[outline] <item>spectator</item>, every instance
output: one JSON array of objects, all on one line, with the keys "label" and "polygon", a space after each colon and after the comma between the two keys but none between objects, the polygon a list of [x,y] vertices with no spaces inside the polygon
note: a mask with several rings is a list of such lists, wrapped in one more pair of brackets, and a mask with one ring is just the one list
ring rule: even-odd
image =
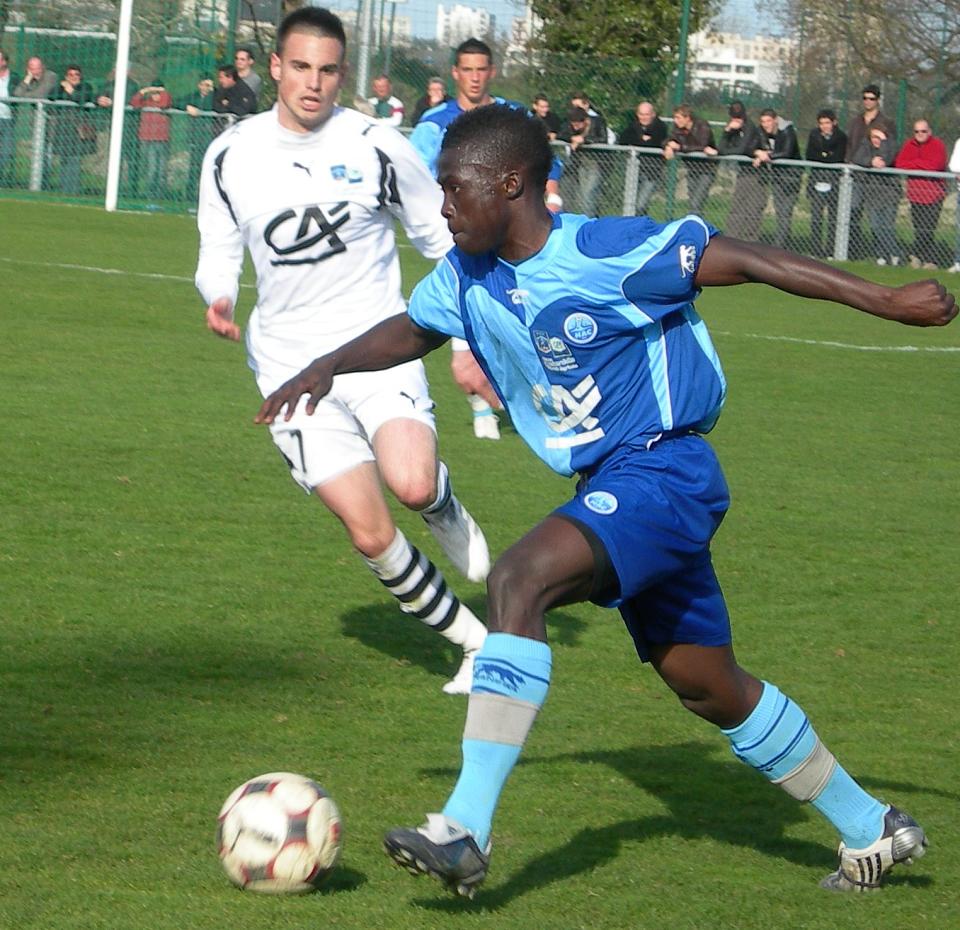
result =
[{"label": "spectator", "polygon": [[[0,188],[13,186],[15,159],[15,108],[0,101]],[[0,48],[0,100],[14,96],[13,90],[20,82],[20,76],[10,71],[7,53]]]},{"label": "spectator", "polygon": [[[700,153],[707,156],[714,156],[718,153],[711,128],[706,121],[696,116],[689,104],[681,104],[673,110],[674,127],[664,146],[663,153],[665,159],[670,160],[678,154]],[[707,196],[715,178],[717,169],[716,163],[707,159],[690,159],[686,161],[688,206],[691,213],[701,214]]]},{"label": "spectator", "polygon": [[620,144],[653,151],[638,156],[639,175],[636,208],[636,214],[644,214],[655,190],[662,182],[664,165],[660,157],[667,135],[667,126],[658,115],[654,105],[648,101],[641,101],[636,108],[635,115],[619,138]]},{"label": "spectator", "polygon": [[190,201],[195,201],[198,195],[200,170],[205,151],[216,134],[216,126],[212,117],[201,115],[212,113],[214,98],[214,82],[209,78],[200,78],[195,91],[180,101],[179,105],[191,118],[187,125],[186,136],[188,155],[188,165],[186,195]]},{"label": "spectator", "polygon": [[[572,154],[566,164],[570,182],[575,184],[578,193],[576,211],[591,216],[598,216],[600,186],[602,178],[601,165],[595,154],[585,150],[605,137],[605,129],[596,126],[584,108],[579,106],[572,106],[567,115],[567,121],[558,134],[559,140],[568,143]],[[602,130],[603,136],[598,135]]]},{"label": "spectator", "polygon": [[[230,65],[222,65],[218,67],[217,78],[218,86],[213,104],[213,111],[222,114],[231,114],[240,118],[256,112],[256,98],[248,86],[240,79],[236,68]],[[231,120],[224,119],[218,123],[221,130],[230,124]]]},{"label": "spectator", "polygon": [[[896,124],[880,110],[881,91],[877,84],[868,84],[862,90],[862,113],[849,121],[846,133],[847,141],[845,161],[855,163],[853,155],[861,148],[861,144],[866,141],[868,145],[867,134],[868,128],[876,124],[890,139],[895,140],[896,134]],[[850,256],[858,260],[867,257],[866,241],[862,229],[862,213],[864,207],[855,184],[850,221]]]},{"label": "spectator", "polygon": [[769,173],[765,180],[771,189],[776,221],[775,245],[781,248],[789,248],[791,244],[791,232],[792,216],[798,195],[802,177],[802,168],[786,166],[775,166],[777,161],[784,159],[799,160],[800,154],[795,132],[791,124],[781,125],[775,110],[767,108],[760,113],[760,145],[754,154],[754,167],[763,167]]},{"label": "spectator", "polygon": [[166,171],[169,154],[170,134],[170,116],[160,110],[169,110],[173,103],[171,95],[164,86],[162,80],[157,79],[153,85],[142,88],[134,94],[130,101],[131,106],[142,111],[138,133],[140,155],[143,165],[147,196],[153,201],[166,197]]},{"label": "spectator", "polygon": [[442,78],[436,75],[430,77],[427,82],[425,94],[416,102],[411,120],[411,125],[416,126],[426,111],[451,99],[446,92],[445,84]]},{"label": "spectator", "polygon": [[856,198],[866,211],[873,234],[874,256],[878,265],[900,265],[903,256],[896,236],[895,226],[897,207],[902,192],[898,176],[884,173],[884,169],[894,166],[897,150],[894,138],[890,136],[879,125],[873,125],[852,156],[852,163],[871,170],[859,173],[855,181],[855,188],[860,190],[860,196]]},{"label": "spectator", "polygon": [[[946,185],[942,179],[909,177],[906,183],[906,193],[909,204],[914,234],[914,253],[910,257],[911,266],[932,269],[939,265],[935,239],[935,233],[946,194]],[[914,122],[912,138],[905,141],[896,157],[895,167],[907,170],[945,171],[948,163],[946,148],[942,140],[932,134],[929,122],[923,118]]]},{"label": "spectator", "polygon": [[[954,258],[953,263],[948,270],[951,274],[960,272],[960,209],[957,209],[955,215],[956,228],[955,233]],[[960,139],[958,139],[953,148],[948,166],[949,170],[958,176],[958,182],[960,182]]]},{"label": "spectator", "polygon": [[[819,259],[833,255],[835,239],[840,171],[821,171],[811,169],[807,183],[807,193],[811,214],[811,253]],[[836,113],[831,109],[821,109],[817,114],[817,128],[810,131],[806,147],[805,160],[822,164],[839,164],[844,162],[847,142],[846,134],[838,128]],[[827,216],[826,241],[823,236],[823,224],[824,212]]]},{"label": "spectator", "polygon": [[51,153],[59,158],[60,188],[63,193],[77,196],[81,191],[81,169],[82,157],[95,153],[97,144],[96,128],[90,114],[78,108],[94,103],[93,87],[82,79],[82,71],[79,65],[69,64],[65,70],[65,77],[54,92],[54,99],[70,102],[73,106],[58,107],[53,119]]},{"label": "spectator", "polygon": [[615,144],[617,140],[616,135],[609,127],[606,119],[595,106],[587,94],[583,90],[573,94],[570,101],[570,107],[583,107],[591,121],[592,131],[595,138],[591,138],[590,142],[597,142],[605,144]]},{"label": "spectator", "polygon": [[389,126],[398,127],[402,124],[404,116],[404,106],[401,100],[392,94],[392,85],[388,75],[381,74],[374,78],[372,85],[374,96],[367,98],[367,102],[373,109],[374,118],[380,123]]},{"label": "spectator", "polygon": [[559,117],[551,111],[549,100],[544,94],[538,94],[534,97],[531,109],[532,115],[542,123],[547,132],[550,141],[554,141],[557,137],[562,127],[562,123]]},{"label": "spectator", "polygon": [[234,64],[238,77],[250,90],[254,96],[255,100],[259,98],[262,87],[262,78],[254,69],[255,58],[249,46],[241,46],[236,49],[234,57]]},{"label": "spectator", "polygon": [[58,77],[56,73],[47,69],[39,56],[33,56],[27,60],[27,73],[15,88],[12,96],[40,100],[52,99],[58,85]]},{"label": "spectator", "polygon": [[[139,150],[140,110],[128,109],[125,115],[125,125],[121,145],[121,159],[126,172],[121,175],[121,192],[123,196],[132,197],[137,196],[139,189],[139,171],[140,167]],[[102,112],[96,122],[100,124],[101,130],[109,132],[110,126],[110,114],[105,111],[113,108],[115,70],[111,68],[95,102]],[[128,74],[126,81],[126,92],[122,99],[128,102],[138,90],[138,86]]]},{"label": "spectator", "polygon": [[[734,164],[735,182],[725,229],[726,234],[736,238],[752,240],[759,239],[763,213],[767,198],[761,173],[751,162]],[[728,108],[728,118],[718,142],[718,153],[723,156],[749,156],[751,160],[762,143],[759,129],[748,117],[743,101],[733,100]]]}]

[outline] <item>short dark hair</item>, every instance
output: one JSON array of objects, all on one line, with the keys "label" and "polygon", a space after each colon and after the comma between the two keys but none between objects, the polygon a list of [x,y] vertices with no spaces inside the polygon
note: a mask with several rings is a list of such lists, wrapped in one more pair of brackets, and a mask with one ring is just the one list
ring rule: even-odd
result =
[{"label": "short dark hair", "polygon": [[816,119],[819,120],[825,118],[835,122],[837,121],[837,117],[835,111],[829,108],[819,109],[816,115]]},{"label": "short dark hair", "polygon": [[549,103],[549,99],[544,93],[539,93],[534,96],[533,101],[535,103],[542,101]]},{"label": "short dark hair", "polygon": [[82,69],[80,65],[76,64],[67,64],[64,69],[64,73],[72,71],[76,71],[82,74]]},{"label": "short dark hair", "polygon": [[441,152],[469,146],[479,151],[481,163],[496,171],[525,168],[530,183],[540,190],[544,187],[553,164],[553,154],[543,122],[533,118],[524,110],[502,104],[489,104],[466,112],[451,123],[443,139]]},{"label": "short dark hair", "polygon": [[346,36],[342,22],[338,16],[327,9],[316,7],[302,7],[287,15],[281,22],[277,30],[276,43],[277,54],[281,54],[287,37],[293,32],[310,34],[334,39],[340,43],[346,53],[347,43]]},{"label": "short dark hair", "polygon": [[589,115],[586,110],[578,106],[571,106],[567,113],[567,119],[569,123],[578,122],[582,122],[587,120]]},{"label": "short dark hair", "polygon": [[760,117],[766,116],[770,117],[777,118],[777,112],[772,108],[764,108],[760,113]]},{"label": "short dark hair", "polygon": [[880,87],[876,84],[872,83],[865,86],[862,91],[861,94],[871,94],[880,99],[881,94]]},{"label": "short dark hair", "polygon": [[254,53],[251,47],[246,45],[240,45],[235,48],[234,54],[241,52],[245,52],[252,60],[256,60]]},{"label": "short dark hair", "polygon": [[217,69],[219,73],[225,74],[235,81],[239,81],[239,73],[233,64],[222,64]]},{"label": "short dark hair", "polygon": [[476,37],[470,37],[458,45],[455,49],[454,58],[455,63],[459,62],[460,56],[468,54],[481,54],[486,56],[491,63],[493,60],[493,52],[489,45]]}]

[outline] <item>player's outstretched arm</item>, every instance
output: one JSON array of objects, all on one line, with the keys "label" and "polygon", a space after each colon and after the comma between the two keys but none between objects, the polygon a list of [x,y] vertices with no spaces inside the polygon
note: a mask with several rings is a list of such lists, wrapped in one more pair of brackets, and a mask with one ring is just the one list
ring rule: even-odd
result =
[{"label": "player's outstretched arm", "polygon": [[365,333],[328,354],[318,358],[266,398],[254,419],[256,423],[271,424],[286,406],[284,421],[291,418],[301,395],[309,394],[306,412],[312,414],[321,398],[330,391],[334,375],[354,372],[382,370],[423,356],[448,340],[446,335],[420,327],[405,314],[399,314],[382,322]]},{"label": "player's outstretched arm", "polygon": [[762,283],[799,296],[841,303],[879,317],[914,326],[944,326],[957,316],[957,302],[940,282],[932,279],[908,283],[899,287],[888,287],[801,255],[760,243],[744,241],[724,236],[715,236],[705,248],[696,276],[697,286],[724,286],[747,283]]}]

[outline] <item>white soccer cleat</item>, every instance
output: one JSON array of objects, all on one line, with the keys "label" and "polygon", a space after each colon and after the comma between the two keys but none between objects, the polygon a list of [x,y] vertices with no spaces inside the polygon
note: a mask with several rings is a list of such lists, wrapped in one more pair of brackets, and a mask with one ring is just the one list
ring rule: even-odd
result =
[{"label": "white soccer cleat", "polygon": [[472,687],[474,663],[475,658],[479,650],[465,650],[461,664],[455,676],[441,687],[444,693],[452,695],[469,695]]},{"label": "white soccer cleat", "polygon": [[841,843],[839,849],[839,868],[821,881],[821,887],[834,891],[851,892],[866,892],[878,889],[893,866],[900,863],[908,865],[926,853],[927,840],[923,830],[912,817],[890,805],[884,817],[884,829],[880,838],[868,847],[861,849],[851,849]]},{"label": "white soccer cleat", "polygon": [[474,414],[473,429],[475,437],[481,439],[500,440],[499,419],[492,411],[481,415]]},{"label": "white soccer cleat", "polygon": [[421,514],[446,555],[461,574],[473,583],[485,581],[490,569],[490,558],[488,545],[482,530],[452,492],[447,504],[438,511]]}]

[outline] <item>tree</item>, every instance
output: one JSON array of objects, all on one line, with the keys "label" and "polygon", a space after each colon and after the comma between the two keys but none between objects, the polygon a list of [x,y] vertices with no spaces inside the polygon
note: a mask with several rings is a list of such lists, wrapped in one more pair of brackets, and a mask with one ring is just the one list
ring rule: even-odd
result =
[{"label": "tree", "polygon": [[[673,0],[532,0],[534,13],[544,22],[539,45],[549,51],[566,53],[596,55],[647,64],[654,62],[674,62],[678,49],[683,5]],[[689,32],[694,32],[711,17],[719,5],[718,0],[690,0]]]}]

